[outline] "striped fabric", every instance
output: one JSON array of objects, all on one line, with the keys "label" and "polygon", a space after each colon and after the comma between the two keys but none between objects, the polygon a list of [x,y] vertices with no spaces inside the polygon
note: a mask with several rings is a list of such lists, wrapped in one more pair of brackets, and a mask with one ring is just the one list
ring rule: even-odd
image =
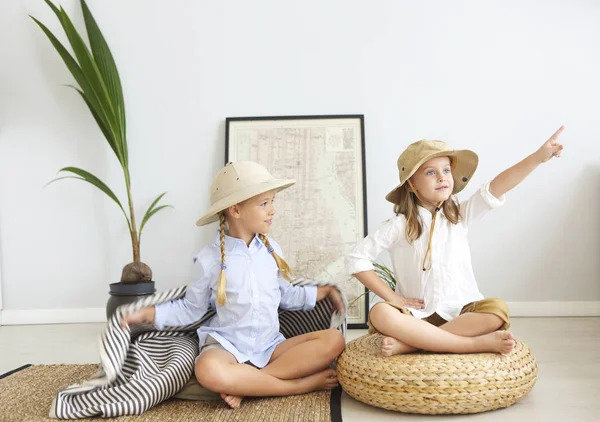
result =
[{"label": "striped fabric", "polygon": [[[69,419],[80,419],[94,416],[109,417],[140,414],[174,395],[186,384],[194,370],[194,361],[199,351],[196,330],[216,313],[211,308],[201,320],[189,325],[157,330],[150,326],[142,326],[122,328],[120,322],[123,316],[141,308],[184,297],[187,287],[180,287],[142,299],[136,302],[119,307],[109,320],[99,340],[100,360],[100,369],[92,378],[80,384],[73,385],[57,393],[49,413],[50,418]],[[297,311],[280,311],[280,331],[287,338],[323,329],[336,328],[346,335],[346,322],[345,313],[334,312],[330,301],[326,299],[317,303],[316,307],[309,312]],[[328,285],[328,283],[305,279],[296,279],[294,285]],[[348,303],[343,294],[345,309]]]}]

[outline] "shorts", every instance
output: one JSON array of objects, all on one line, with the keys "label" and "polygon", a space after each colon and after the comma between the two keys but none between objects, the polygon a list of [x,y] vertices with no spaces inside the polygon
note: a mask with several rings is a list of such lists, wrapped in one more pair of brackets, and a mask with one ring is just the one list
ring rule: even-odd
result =
[{"label": "shorts", "polygon": [[195,359],[195,363],[197,363],[198,358],[205,352],[209,350],[217,349],[226,350],[220,343],[215,340],[212,336],[208,335],[206,338],[204,345],[201,347],[198,355]]},{"label": "shorts", "polygon": [[[207,335],[204,345],[201,347],[198,355],[195,359],[195,363],[196,365],[197,361],[201,355],[209,350],[214,350],[214,349],[227,351],[222,345],[211,336]],[[249,361],[243,363],[247,364],[256,368],[261,369]]]},{"label": "shorts", "polygon": [[[510,326],[509,308],[503,299],[497,298],[489,298],[467,304],[461,310],[460,315],[467,313],[489,313],[498,316],[504,323],[498,330],[507,330]],[[436,313],[435,313],[423,319],[423,320],[433,325],[438,327],[448,322]],[[402,313],[408,315],[413,315],[408,309],[390,302],[381,302],[389,305],[397,309]],[[379,333],[368,320],[369,334]]]}]

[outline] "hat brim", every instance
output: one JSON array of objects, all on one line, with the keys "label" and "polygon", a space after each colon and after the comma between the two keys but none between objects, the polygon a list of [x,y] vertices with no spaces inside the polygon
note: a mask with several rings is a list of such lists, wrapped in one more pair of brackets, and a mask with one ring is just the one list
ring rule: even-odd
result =
[{"label": "hat brim", "polygon": [[196,223],[197,226],[202,226],[216,221],[219,219],[218,214],[231,206],[235,205],[260,194],[274,190],[278,192],[287,188],[296,183],[296,181],[291,179],[274,179],[267,182],[260,183],[255,185],[248,186],[232,194],[227,196],[216,202],[210,207],[209,211],[202,216]]},{"label": "hat brim", "polygon": [[479,159],[475,152],[468,150],[450,150],[440,152],[426,156],[416,163],[414,167],[401,178],[400,183],[391,191],[386,195],[385,199],[390,202],[396,204],[399,202],[400,189],[409,178],[413,176],[416,171],[426,162],[431,159],[446,156],[456,158],[452,173],[454,181],[454,186],[452,194],[457,194],[466,187],[477,168]]}]

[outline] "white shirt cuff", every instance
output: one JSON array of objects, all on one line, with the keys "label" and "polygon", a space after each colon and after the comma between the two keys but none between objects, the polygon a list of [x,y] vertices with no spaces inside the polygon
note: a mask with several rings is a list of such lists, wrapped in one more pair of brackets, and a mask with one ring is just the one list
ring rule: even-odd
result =
[{"label": "white shirt cuff", "polygon": [[316,306],[317,290],[317,286],[304,286],[305,292],[305,303],[303,309],[304,312],[312,310]]},{"label": "white shirt cuff", "polygon": [[497,208],[503,205],[505,202],[506,195],[502,195],[500,198],[496,198],[490,191],[490,187],[491,181],[481,186],[480,192],[482,197],[487,204],[493,209]]},{"label": "white shirt cuff", "polygon": [[358,259],[348,256],[346,259],[346,269],[348,274],[351,275],[366,271],[375,270],[372,262],[368,260],[364,259]]},{"label": "white shirt cuff", "polygon": [[155,305],[155,312],[154,325],[156,329],[160,330],[164,329],[165,317],[166,310],[164,308],[168,306],[170,306],[170,302],[166,302],[159,304]]}]

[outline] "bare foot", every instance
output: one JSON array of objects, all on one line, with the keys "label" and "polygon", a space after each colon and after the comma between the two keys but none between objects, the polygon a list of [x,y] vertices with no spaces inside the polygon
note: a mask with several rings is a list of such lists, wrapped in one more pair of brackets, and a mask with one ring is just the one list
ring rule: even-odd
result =
[{"label": "bare foot", "polygon": [[225,393],[221,393],[221,396],[224,401],[233,409],[237,409],[240,405],[243,399],[243,397],[224,394]]},{"label": "bare foot", "polygon": [[514,337],[512,333],[507,331],[497,331],[477,337],[482,342],[483,350],[481,351],[488,352],[494,352],[499,353],[503,355],[507,355],[512,352],[516,344]]},{"label": "bare foot", "polygon": [[301,390],[305,392],[323,390],[330,390],[338,386],[338,382],[336,376],[335,370],[331,369],[327,369],[312,375],[299,379],[298,382],[302,385]]},{"label": "bare foot", "polygon": [[399,354],[410,353],[416,351],[417,349],[402,342],[392,337],[384,337],[382,344],[382,347],[381,351],[383,356],[386,357],[393,356]]}]

